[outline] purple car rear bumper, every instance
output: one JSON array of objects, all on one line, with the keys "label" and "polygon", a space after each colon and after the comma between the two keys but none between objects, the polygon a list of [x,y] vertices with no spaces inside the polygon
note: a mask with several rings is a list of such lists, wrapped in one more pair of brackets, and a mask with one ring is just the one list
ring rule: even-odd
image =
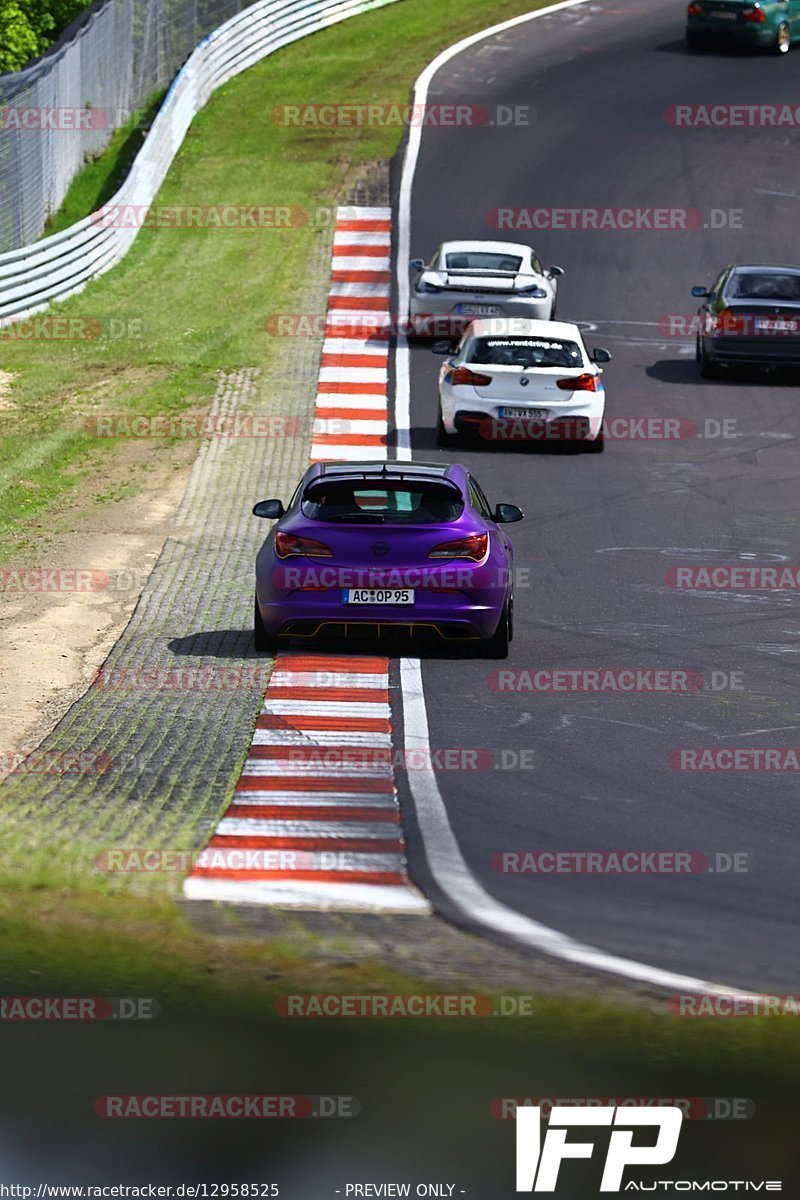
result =
[{"label": "purple car rear bumper", "polygon": [[427,631],[448,639],[485,639],[491,637],[498,628],[506,593],[498,588],[467,594],[417,588],[412,605],[356,605],[343,603],[341,587],[324,591],[297,590],[280,600],[259,599],[259,606],[265,627],[273,636],[308,637],[330,633],[349,635],[362,631],[379,633]]},{"label": "purple car rear bumper", "polygon": [[[446,638],[487,639],[496,632],[510,588],[510,560],[494,549],[483,564],[471,564],[465,561],[390,569],[375,566],[347,568],[298,560],[292,564],[281,563],[271,556],[271,570],[263,559],[257,577],[257,594],[264,627],[273,636],[311,636],[327,632],[357,631],[359,627],[381,627],[381,631],[426,629]],[[354,604],[344,602],[346,588],[413,588],[413,604]]]}]

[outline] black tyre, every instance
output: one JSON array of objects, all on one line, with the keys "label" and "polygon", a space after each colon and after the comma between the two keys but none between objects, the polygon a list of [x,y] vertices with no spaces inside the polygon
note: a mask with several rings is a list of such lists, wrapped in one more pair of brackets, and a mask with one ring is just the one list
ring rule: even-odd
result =
[{"label": "black tyre", "polygon": [[453,447],[458,445],[460,441],[458,434],[450,434],[445,431],[440,408],[437,418],[436,437],[437,445],[443,448]]},{"label": "black tyre", "polygon": [[258,652],[269,652],[275,650],[275,641],[268,632],[264,626],[259,607],[257,597],[254,602],[253,632],[254,636],[254,649]]},{"label": "black tyre", "polygon": [[699,362],[701,378],[711,380],[720,378],[721,372],[721,368],[707,356],[703,347],[702,342],[698,341],[698,346],[696,356],[698,362]]},{"label": "black tyre", "polygon": [[513,636],[513,598],[509,598],[504,605],[497,630],[490,638],[484,640],[481,647],[481,653],[482,657],[493,659],[507,659],[509,652],[509,646]]},{"label": "black tyre", "polygon": [[691,50],[697,51],[705,48],[705,41],[696,35],[687,33],[686,40],[687,47]]},{"label": "black tyre", "polygon": [[603,453],[605,448],[605,437],[604,432],[602,429],[594,440],[590,440],[585,443],[585,449],[587,453],[594,453],[596,454]]}]

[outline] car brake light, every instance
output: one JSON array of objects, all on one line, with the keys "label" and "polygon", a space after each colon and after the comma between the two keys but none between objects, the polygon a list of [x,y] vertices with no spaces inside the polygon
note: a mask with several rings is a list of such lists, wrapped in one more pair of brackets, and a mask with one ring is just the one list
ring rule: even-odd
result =
[{"label": "car brake light", "polygon": [[481,387],[490,385],[493,377],[482,374],[473,372],[465,367],[459,367],[454,370],[450,380],[451,385],[455,386],[460,385],[469,385],[477,387]]},{"label": "car brake light", "polygon": [[327,545],[317,540],[283,532],[276,532],[275,537],[275,552],[277,556],[283,559],[294,556],[317,557],[332,557],[332,552]]},{"label": "car brake light", "polygon": [[595,374],[590,372],[586,372],[576,377],[558,380],[557,387],[562,390],[575,391],[596,391],[600,390],[600,374]]},{"label": "car brake light", "polygon": [[760,23],[764,23],[766,20],[765,12],[760,8],[755,6],[751,8],[745,9],[742,14],[745,21]]},{"label": "car brake light", "polygon": [[488,545],[488,533],[472,535],[447,542],[441,543],[435,547],[429,554],[429,559],[467,559],[477,562],[482,561],[486,554]]},{"label": "car brake light", "polygon": [[703,7],[701,3],[697,2],[697,0],[692,0],[687,9],[687,14],[690,16],[698,16],[702,15]]}]

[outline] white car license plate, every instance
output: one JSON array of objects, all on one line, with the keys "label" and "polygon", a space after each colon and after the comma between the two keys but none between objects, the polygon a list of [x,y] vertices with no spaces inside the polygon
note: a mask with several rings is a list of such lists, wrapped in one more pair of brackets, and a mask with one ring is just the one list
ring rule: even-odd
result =
[{"label": "white car license plate", "polygon": [[497,305],[463,303],[458,305],[458,310],[461,315],[477,317],[497,317],[502,316],[502,309]]},{"label": "white car license plate", "polygon": [[718,10],[712,10],[710,15],[715,19],[728,20],[736,20],[737,13]]},{"label": "white car license plate", "polygon": [[755,328],[760,331],[774,333],[797,333],[800,328],[798,321],[792,319],[772,318],[755,319]]},{"label": "white car license plate", "polygon": [[518,418],[536,420],[546,419],[548,414],[548,410],[542,409],[521,408],[517,407],[506,407],[499,410],[499,414],[501,418]]},{"label": "white car license plate", "polygon": [[412,605],[414,601],[414,589],[349,588],[343,590],[343,604],[366,605]]}]

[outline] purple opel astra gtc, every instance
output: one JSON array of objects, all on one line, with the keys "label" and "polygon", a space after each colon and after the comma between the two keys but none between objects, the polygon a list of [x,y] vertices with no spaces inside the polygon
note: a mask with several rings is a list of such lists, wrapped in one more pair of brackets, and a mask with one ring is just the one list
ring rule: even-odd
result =
[{"label": "purple opel astra gtc", "polygon": [[279,641],[331,633],[343,637],[360,632],[382,634],[433,631],[444,639],[472,639],[489,657],[506,658],[513,631],[513,547],[502,525],[522,519],[522,511],[513,504],[499,504],[493,511],[476,481],[461,464],[327,462],[314,464],[303,477],[286,509],[280,499],[263,500],[253,508],[254,515],[276,521],[257,555],[254,636],[256,650],[273,650]]}]

